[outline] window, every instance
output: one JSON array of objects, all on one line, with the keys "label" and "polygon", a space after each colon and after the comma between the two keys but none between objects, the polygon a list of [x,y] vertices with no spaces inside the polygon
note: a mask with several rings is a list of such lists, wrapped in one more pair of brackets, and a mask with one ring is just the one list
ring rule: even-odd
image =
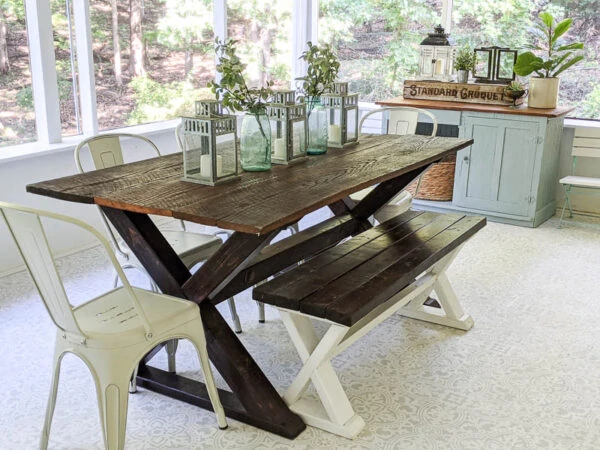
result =
[{"label": "window", "polygon": [[127,2],[91,2],[91,17],[99,130],[104,130],[170,119],[193,113],[195,100],[203,94],[202,89],[214,76],[215,69],[212,0],[179,0],[141,1],[131,1],[132,10]]},{"label": "window", "polygon": [[10,1],[0,0],[0,147],[34,141],[36,137],[36,128],[31,75],[29,61],[29,51],[23,1]]},{"label": "window", "polygon": [[27,1],[23,0],[0,0],[0,147],[39,139],[44,142],[59,142],[64,136],[95,132],[172,118],[191,113],[195,99],[210,94],[205,86],[215,75],[214,35],[227,36],[239,40],[238,53],[247,66],[250,86],[273,80],[279,88],[297,87],[289,79],[302,75],[298,61],[305,40],[315,40],[314,8],[319,7],[319,41],[329,43],[337,50],[341,63],[340,78],[349,81],[351,90],[359,93],[361,101],[376,101],[401,94],[403,80],[414,76],[417,70],[419,44],[450,11],[451,26],[446,29],[456,44],[474,47],[497,45],[522,50],[528,41],[527,29],[542,8],[547,8],[557,17],[571,16],[575,21],[568,37],[585,42],[586,61],[561,74],[561,103],[576,106],[573,116],[600,120],[600,19],[597,13],[600,0],[507,0],[500,2],[484,0],[231,0],[92,0],[87,11],[78,0]]},{"label": "window", "polygon": [[599,57],[600,47],[600,17],[597,13],[600,2],[596,0],[558,0],[549,4],[532,0],[508,0],[501,2],[483,2],[479,0],[454,1],[452,36],[458,45],[468,45],[472,47],[499,45],[521,50],[531,42],[528,31],[541,10],[549,10],[557,20],[568,17],[573,19],[573,25],[568,34],[569,41],[584,41],[586,61],[572,67],[560,75],[560,104],[573,106],[577,109],[569,115],[578,118],[600,119],[600,61]]},{"label": "window", "polygon": [[247,65],[246,70],[248,77],[247,83],[249,87],[264,86],[267,81],[271,80],[276,83],[276,87],[290,89],[289,81],[291,76],[291,20],[293,0],[282,0],[275,2],[268,0],[260,0],[252,2],[245,0],[227,0],[228,37],[238,41],[237,53],[241,60]]},{"label": "window", "polygon": [[340,78],[350,82],[350,91],[359,93],[360,101],[374,101],[401,95],[403,79],[409,78],[417,72],[419,50],[418,45],[441,21],[442,0],[402,2],[391,0],[320,0],[319,41],[329,43],[337,50],[340,61]]}]

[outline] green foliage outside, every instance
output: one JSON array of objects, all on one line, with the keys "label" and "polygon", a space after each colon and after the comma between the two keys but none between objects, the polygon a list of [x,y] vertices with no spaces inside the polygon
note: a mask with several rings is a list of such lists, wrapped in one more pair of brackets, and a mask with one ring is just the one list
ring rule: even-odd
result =
[{"label": "green foliage outside", "polygon": [[600,84],[595,84],[595,86],[591,92],[587,95],[581,104],[578,112],[580,117],[600,118]]},{"label": "green foliage outside", "polygon": [[136,106],[129,116],[127,122],[128,125],[132,125],[170,119],[174,119],[179,117],[193,114],[195,100],[199,98],[211,95],[208,89],[199,89],[194,87],[192,83],[185,81],[162,84],[155,81],[146,76],[133,78],[129,85],[134,90],[136,101]]}]

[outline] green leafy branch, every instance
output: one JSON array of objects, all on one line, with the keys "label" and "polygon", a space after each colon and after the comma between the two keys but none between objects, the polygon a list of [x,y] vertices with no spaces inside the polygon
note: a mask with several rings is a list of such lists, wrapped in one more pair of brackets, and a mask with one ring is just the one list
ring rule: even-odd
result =
[{"label": "green leafy branch", "polygon": [[313,45],[311,41],[307,42],[308,49],[299,57],[308,63],[307,76],[296,78],[296,80],[301,81],[301,93],[307,97],[319,97],[324,93],[330,90],[337,76],[339,70],[340,64],[337,57],[327,43],[321,46]]},{"label": "green leafy branch", "polygon": [[215,51],[218,57],[218,63],[216,67],[217,72],[221,74],[221,79],[218,83],[215,79],[207,84],[207,85],[215,95],[217,100],[221,100],[224,107],[236,111],[247,111],[254,114],[264,111],[267,103],[273,93],[272,89],[273,81],[268,81],[265,86],[258,88],[249,88],[246,83],[243,73],[245,66],[236,54],[236,50],[235,46],[237,41],[229,39],[225,42],[220,41],[217,37],[215,41]]}]

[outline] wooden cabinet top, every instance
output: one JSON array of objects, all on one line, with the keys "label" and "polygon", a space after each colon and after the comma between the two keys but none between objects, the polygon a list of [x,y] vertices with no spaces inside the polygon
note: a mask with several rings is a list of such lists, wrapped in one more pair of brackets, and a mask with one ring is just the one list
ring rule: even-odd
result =
[{"label": "wooden cabinet top", "polygon": [[513,115],[523,115],[545,117],[551,118],[564,116],[575,109],[574,107],[560,106],[554,109],[547,109],[531,108],[526,105],[522,105],[517,108],[512,108],[508,106],[453,102],[447,101],[424,100],[414,99],[404,99],[402,96],[397,98],[375,102],[382,106],[407,106],[428,109],[464,111],[469,111],[489,113],[497,113]]}]

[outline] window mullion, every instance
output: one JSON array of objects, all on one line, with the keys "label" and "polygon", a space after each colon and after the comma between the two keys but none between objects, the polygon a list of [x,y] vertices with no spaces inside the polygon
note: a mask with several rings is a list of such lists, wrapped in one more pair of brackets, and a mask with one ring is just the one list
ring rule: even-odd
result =
[{"label": "window mullion", "polygon": [[[213,23],[214,35],[222,41],[225,41],[227,38],[227,7],[226,0],[213,0]],[[215,81],[220,82],[221,78],[221,74],[215,71]],[[216,64],[218,64],[218,57],[215,55]]]},{"label": "window mullion", "polygon": [[49,0],[25,0],[30,59],[31,73],[38,142],[47,143],[61,143],[61,130],[59,98],[51,14],[50,4]]},{"label": "window mullion", "polygon": [[91,32],[89,0],[75,0],[73,4],[76,38],[76,48],[79,88],[79,99],[81,107],[82,125],[82,130],[85,135],[90,135],[97,134],[98,130],[97,109],[94,68]]},{"label": "window mullion", "polygon": [[442,0],[442,23],[444,27],[446,33],[450,33],[452,28],[452,18],[453,0]]},{"label": "window mullion", "polygon": [[305,61],[299,59],[301,55],[307,48],[306,42],[310,41],[314,43],[318,42],[318,36],[319,0],[296,0],[294,3],[292,21],[292,40],[293,44],[291,65],[292,69],[292,86],[294,86],[295,79],[306,75],[307,67]]}]

